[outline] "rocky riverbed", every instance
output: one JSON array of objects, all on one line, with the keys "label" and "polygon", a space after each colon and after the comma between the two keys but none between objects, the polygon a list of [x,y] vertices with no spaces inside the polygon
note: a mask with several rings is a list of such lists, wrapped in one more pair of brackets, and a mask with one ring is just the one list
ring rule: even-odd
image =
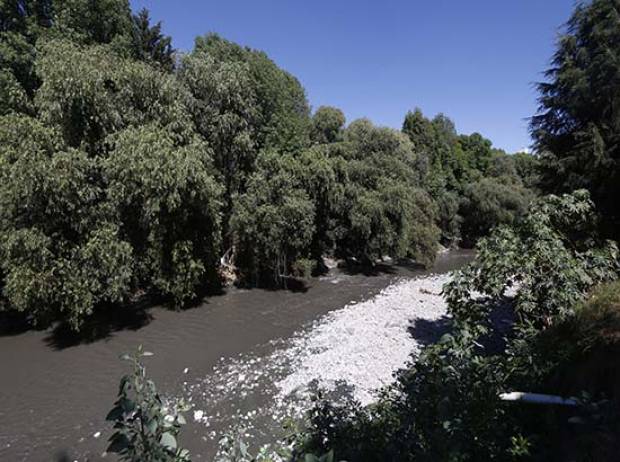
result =
[{"label": "rocky riverbed", "polygon": [[[186,386],[187,397],[194,405],[193,417],[207,429],[226,427],[224,420],[229,421],[228,428],[241,427],[246,438],[262,444],[277,434],[286,418],[303,418],[303,412],[310,404],[310,396],[315,388],[320,387],[337,397],[340,392],[349,393],[363,404],[368,404],[376,398],[377,390],[391,382],[396,371],[401,368],[419,351],[420,343],[414,334],[421,323],[426,336],[429,325],[440,329],[446,313],[446,304],[441,294],[443,285],[449,280],[449,275],[443,274],[396,281],[371,298],[359,303],[350,303],[340,309],[328,313],[294,334],[291,338],[272,345],[271,353],[265,356],[255,353],[224,360],[208,376]],[[217,438],[216,431],[205,431],[205,440]],[[337,284],[338,278],[331,282]]]},{"label": "rocky riverbed", "polygon": [[213,459],[219,437],[231,427],[242,427],[253,445],[274,441],[282,432],[282,424],[288,417],[299,417],[308,406],[309,390],[318,385],[332,390],[335,398],[349,392],[365,404],[373,399],[375,389],[391,381],[393,371],[405,364],[421,344],[435,339],[445,307],[439,293],[448,273],[471,261],[472,252],[454,250],[440,255],[431,270],[385,263],[372,271],[335,269],[326,276],[312,279],[304,290],[229,289],[225,295],[208,297],[200,306],[179,312],[156,306],[134,311],[117,310],[93,321],[91,335],[77,338],[53,329],[0,332],[0,366],[7,372],[0,381],[0,459],[20,462],[45,460],[89,462],[115,460],[104,452],[111,429],[104,419],[115,399],[119,378],[127,372],[127,364],[118,359],[121,354],[134,351],[139,344],[156,354],[145,361],[149,376],[155,380],[162,395],[172,399],[183,395],[194,406],[181,436],[181,444],[189,449],[194,461]]}]

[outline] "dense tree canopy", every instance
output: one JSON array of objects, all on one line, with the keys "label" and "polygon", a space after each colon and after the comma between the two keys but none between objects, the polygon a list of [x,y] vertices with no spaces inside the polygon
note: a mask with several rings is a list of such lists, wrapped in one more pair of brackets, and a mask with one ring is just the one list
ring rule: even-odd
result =
[{"label": "dense tree canopy", "polygon": [[620,194],[620,149],[618,144],[620,129],[620,5],[617,0],[595,0],[578,5],[558,43],[551,67],[546,73],[547,80],[538,85],[540,109],[538,114],[532,119],[531,128],[541,158],[543,188],[549,191],[566,192],[578,188],[585,188],[589,190],[605,218],[607,232],[616,237],[620,215],[618,198]]},{"label": "dense tree canopy", "polygon": [[210,34],[197,37],[193,51],[177,58],[160,23],[152,24],[146,9],[133,15],[127,0],[68,0],[26,1],[8,0],[0,3],[0,236],[0,288],[3,307],[28,313],[34,320],[67,319],[76,329],[86,316],[106,303],[133,300],[140,294],[161,293],[179,307],[205,288],[219,285],[222,268],[233,268],[240,282],[283,284],[290,278],[324,270],[323,257],[333,257],[370,265],[383,257],[412,258],[424,265],[432,264],[439,243],[473,242],[497,224],[512,221],[523,209],[527,196],[519,179],[521,170],[534,175],[525,160],[520,171],[479,134],[459,135],[450,119],[441,114],[429,120],[418,110],[406,115],[402,133],[361,119],[348,124],[339,108],[323,106],[312,113],[300,81],[276,65],[266,54]]},{"label": "dense tree canopy", "polygon": [[442,242],[447,245],[461,244],[472,245],[476,240],[485,235],[496,225],[510,223],[525,211],[531,198],[529,191],[537,185],[536,169],[534,157],[524,153],[513,156],[492,147],[492,142],[476,132],[470,135],[458,135],[451,120],[441,113],[431,120],[425,117],[419,108],[406,114],[402,130],[410,139],[421,160],[429,165],[429,173],[425,180],[425,186],[439,206],[439,221]]},{"label": "dense tree canopy", "polygon": [[163,35],[161,31],[162,26],[161,21],[151,27],[149,14],[148,10],[142,9],[140,12],[132,17],[133,27],[132,35],[133,55],[140,60],[153,63],[160,66],[164,69],[169,71],[173,70],[175,64],[174,59],[174,51],[171,44],[171,37]]}]

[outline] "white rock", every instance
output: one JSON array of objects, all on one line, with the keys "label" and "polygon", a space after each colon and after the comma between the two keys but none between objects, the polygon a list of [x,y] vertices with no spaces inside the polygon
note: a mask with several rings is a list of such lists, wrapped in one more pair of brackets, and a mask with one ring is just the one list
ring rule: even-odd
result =
[{"label": "white rock", "polygon": [[290,350],[285,353],[292,361],[292,373],[277,383],[282,399],[289,394],[302,391],[314,379],[322,387],[333,389],[337,381],[344,380],[354,387],[353,395],[365,405],[374,400],[374,391],[392,381],[394,372],[406,365],[411,355],[419,347],[407,329],[416,319],[435,320],[446,314],[446,304],[440,294],[443,284],[449,280],[448,274],[401,281],[387,287],[372,299],[356,304],[352,303],[339,310],[330,313],[314,324],[310,331],[296,337]]}]

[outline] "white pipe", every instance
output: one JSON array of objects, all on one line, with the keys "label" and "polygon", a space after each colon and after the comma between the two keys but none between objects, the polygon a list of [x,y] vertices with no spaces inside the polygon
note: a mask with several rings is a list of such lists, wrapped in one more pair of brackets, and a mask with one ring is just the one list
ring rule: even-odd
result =
[{"label": "white pipe", "polygon": [[500,399],[504,401],[522,401],[530,403],[575,406],[579,405],[579,402],[573,398],[563,398],[559,396],[543,394],[523,392],[500,393]]}]

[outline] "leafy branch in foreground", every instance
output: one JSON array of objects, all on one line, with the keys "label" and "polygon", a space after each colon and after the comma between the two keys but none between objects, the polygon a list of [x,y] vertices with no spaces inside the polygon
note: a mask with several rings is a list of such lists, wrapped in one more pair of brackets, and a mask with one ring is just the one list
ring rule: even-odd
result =
[{"label": "leafy branch in foreground", "polygon": [[139,347],[134,355],[125,354],[121,358],[132,363],[133,372],[121,378],[117,400],[112,410],[108,413],[106,420],[114,422],[115,431],[111,437],[108,452],[118,453],[122,461],[133,462],[189,462],[189,452],[185,449],[179,448],[177,444],[177,436],[181,428],[186,422],[181,412],[190,409],[182,402],[172,405],[164,405],[156,389],[154,382],[147,378],[145,368],[141,361],[143,357],[153,355]]},{"label": "leafy branch in foreground", "polygon": [[[567,348],[594,334],[600,338],[600,319],[609,319],[615,312],[611,308],[583,318],[579,305],[596,285],[618,278],[618,253],[616,243],[597,238],[595,209],[586,190],[571,194],[546,197],[534,203],[527,214],[511,226],[497,228],[479,243],[476,260],[456,274],[444,290],[452,319],[451,331],[437,343],[424,348],[407,369],[398,374],[396,383],[386,390],[378,402],[366,408],[352,401],[340,406],[320,399],[309,414],[309,430],[299,438],[297,450],[317,452],[333,450],[338,457],[357,462],[383,460],[416,461],[565,460],[567,444],[571,449],[570,460],[615,460],[609,447],[618,426],[616,421],[596,417],[602,393],[618,384],[608,377],[606,383],[585,387],[575,377],[593,371],[583,368],[564,377],[574,378],[561,389],[557,386],[557,376],[571,364],[590,364],[595,358],[582,348]],[[541,393],[580,395],[586,390],[592,395],[579,410],[563,412],[557,409],[536,408],[500,401],[500,393],[514,390]],[[584,325],[589,318],[589,328],[577,330],[580,335],[562,333],[560,328],[567,323]],[[573,422],[580,420],[579,438],[575,438]],[[609,371],[608,362],[599,361],[599,371]],[[617,401],[605,406],[609,409],[618,410]]]}]

